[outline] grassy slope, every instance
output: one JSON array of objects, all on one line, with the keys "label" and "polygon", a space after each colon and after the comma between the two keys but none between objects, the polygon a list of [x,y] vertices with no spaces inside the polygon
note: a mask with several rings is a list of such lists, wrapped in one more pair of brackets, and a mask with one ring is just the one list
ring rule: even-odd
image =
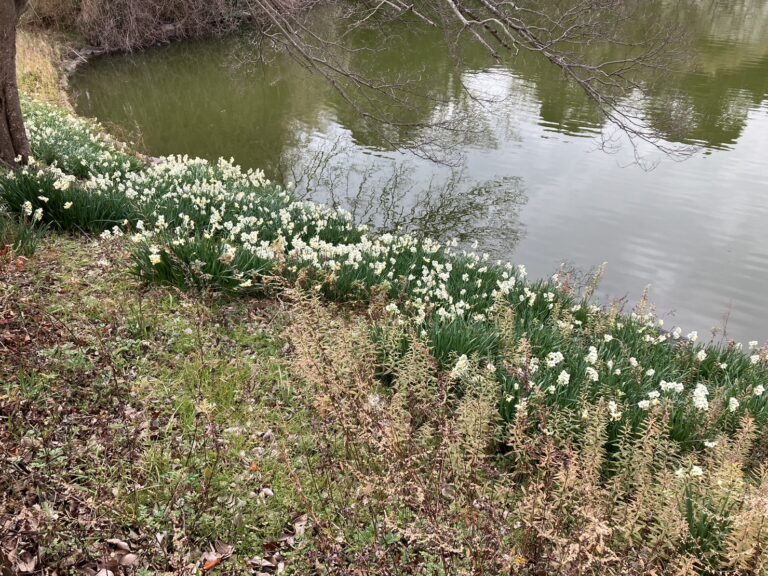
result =
[{"label": "grassy slope", "polygon": [[[124,273],[128,261],[121,241],[99,242],[54,235],[44,239],[33,259],[5,262],[0,274],[0,526],[0,565],[35,566],[49,574],[109,569],[115,573],[191,573],[220,562],[225,573],[362,574],[626,573],[636,563],[669,574],[710,573],[703,566],[743,566],[742,575],[765,560],[752,544],[765,538],[754,533],[765,517],[768,471],[745,463],[760,458],[754,423],[746,420],[736,435],[700,457],[682,457],[667,434],[663,415],[647,418],[642,435],[623,438],[620,455],[611,457],[602,449],[609,417],[604,405],[582,404],[588,425],[569,442],[557,429],[572,426],[565,415],[550,411],[550,434],[532,431],[528,419],[542,417],[535,406],[505,430],[505,456],[492,456],[500,438],[495,381],[478,372],[459,399],[451,394],[426,349],[415,350],[395,367],[390,387],[382,388],[376,371],[388,368],[364,321],[301,294],[286,293],[282,302],[213,298],[166,288],[145,289]],[[614,470],[611,483],[600,479],[605,470]],[[673,473],[675,466],[689,471],[684,479]],[[707,473],[695,478],[696,465]]]},{"label": "grassy slope", "polygon": [[[124,276],[125,253],[116,246],[96,246],[79,239],[53,238],[42,246],[33,260],[3,270],[0,396],[3,497],[0,516],[9,528],[0,539],[0,547],[37,554],[40,566],[80,566],[106,554],[103,542],[109,538],[125,539],[142,555],[140,564],[161,569],[178,569],[199,558],[201,542],[219,540],[253,551],[258,543],[281,537],[298,510],[279,457],[271,449],[274,429],[303,438],[306,419],[288,417],[300,409],[293,405],[289,386],[281,377],[277,343],[266,327],[275,312],[269,308],[248,308],[244,303],[205,305],[172,291],[144,292]],[[276,496],[268,498],[258,495],[263,488],[270,488]],[[166,534],[165,543],[154,545],[155,534]],[[23,528],[32,523],[37,529],[25,537]]]},{"label": "grassy slope", "polygon": [[55,45],[48,41],[46,37],[40,34],[21,30],[18,32],[17,47],[17,59],[19,70],[19,87],[24,93],[33,94],[40,100],[56,103],[60,101],[60,75],[56,63],[59,59]]},{"label": "grassy slope", "polygon": [[[120,243],[99,243],[52,235],[43,241],[33,259],[6,263],[0,274],[0,423],[0,525],[0,565],[64,572],[90,570],[190,573],[221,560],[228,574],[249,570],[303,574],[321,565],[320,573],[456,573],[477,564],[494,568],[523,560],[515,545],[498,548],[513,520],[505,506],[492,507],[505,477],[483,462],[485,438],[467,439],[445,451],[410,434],[408,411],[436,410],[435,426],[444,427],[454,412],[412,401],[396,410],[373,374],[374,349],[357,323],[312,301],[273,302],[198,298],[173,289],[145,289],[125,276],[126,252]],[[381,433],[403,435],[395,448],[381,445]],[[449,455],[463,460],[457,477],[446,462]],[[468,559],[457,551],[464,546],[473,552]],[[488,524],[486,531],[476,532],[477,523]],[[328,331],[315,330],[319,319]]]}]

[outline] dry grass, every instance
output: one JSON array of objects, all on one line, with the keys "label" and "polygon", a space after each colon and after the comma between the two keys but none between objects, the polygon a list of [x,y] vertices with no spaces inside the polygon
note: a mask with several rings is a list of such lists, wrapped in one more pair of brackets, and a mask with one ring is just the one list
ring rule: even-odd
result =
[{"label": "dry grass", "polygon": [[82,0],[77,21],[78,28],[91,44],[110,50],[130,51],[181,38],[208,36],[231,31],[248,18],[247,7],[238,1],[228,0],[167,0],[160,2],[149,0]]},{"label": "dry grass", "polygon": [[375,373],[381,368],[379,352],[370,338],[367,324],[358,320],[343,321],[337,313],[308,298],[297,305],[286,329],[293,345],[293,367],[297,376],[308,384],[319,462],[314,468],[312,482],[298,488],[299,493],[310,491],[312,485],[322,486],[332,506],[308,510],[316,530],[312,560],[331,574],[503,574],[526,563],[512,540],[515,520],[510,513],[514,485],[505,472],[493,465],[492,450],[500,438],[500,419],[496,404],[498,389],[491,378],[479,377],[468,382],[461,399],[450,392],[450,381],[439,372],[425,345],[416,345],[397,366],[391,366],[392,388],[383,388]]},{"label": "dry grass", "polygon": [[59,64],[61,58],[56,45],[47,34],[37,31],[19,30],[17,36],[17,67],[19,88],[23,93],[36,99],[52,103],[61,103],[62,99],[61,86],[61,68]]},{"label": "dry grass", "polygon": [[51,28],[63,30],[71,27],[75,24],[79,8],[80,0],[30,0],[28,8],[24,16],[24,24],[39,27]]},{"label": "dry grass", "polygon": [[[24,16],[23,25],[34,29],[81,34],[87,43],[109,51],[130,51],[185,38],[206,37],[229,32],[245,24],[261,25],[265,22],[264,12],[243,0],[30,0],[29,8]],[[314,4],[318,0],[280,0],[272,3],[273,7],[284,13],[298,12]]]},{"label": "dry grass", "polygon": [[[584,400],[577,406],[557,409],[531,396],[511,423],[504,426],[498,415],[499,392],[488,372],[471,362],[458,384],[463,393],[455,394],[456,377],[441,372],[418,336],[395,324],[383,327],[374,343],[366,321],[349,319],[309,298],[296,305],[286,330],[293,347],[292,363],[295,377],[308,383],[319,457],[312,481],[296,488],[301,494],[321,485],[327,501],[337,505],[308,510],[316,529],[313,561],[334,574],[556,574],[560,575],[689,574],[764,574],[768,566],[768,469],[755,458],[757,427],[749,416],[742,419],[738,432],[701,455],[687,454],[669,434],[668,416],[659,410],[648,418],[639,431],[621,429],[618,452],[610,453],[605,448],[611,417],[604,403]],[[404,338],[413,342],[405,358],[397,352]],[[382,388],[382,376],[392,384]]]}]

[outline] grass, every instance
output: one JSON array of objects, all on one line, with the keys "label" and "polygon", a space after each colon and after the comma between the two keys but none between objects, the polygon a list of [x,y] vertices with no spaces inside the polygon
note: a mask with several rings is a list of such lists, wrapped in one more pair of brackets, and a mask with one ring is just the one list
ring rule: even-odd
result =
[{"label": "grass", "polygon": [[56,46],[46,34],[38,31],[32,32],[21,29],[17,33],[17,77],[20,90],[27,94],[33,94],[37,100],[53,103],[61,103],[61,72],[57,64],[60,59]]},{"label": "grass", "polygon": [[[711,449],[691,451],[669,434],[668,413],[655,411],[634,431],[626,421],[615,430],[605,402],[582,396],[576,407],[549,405],[545,396],[531,395],[509,425],[499,417],[497,379],[471,359],[460,376],[439,370],[420,334],[396,323],[379,324],[380,333],[373,339],[370,319],[324,303],[314,294],[287,290],[280,301],[193,295],[173,288],[144,286],[124,272],[131,256],[122,238],[99,243],[49,234],[32,260],[1,269],[0,434],[2,477],[0,560],[13,567],[34,558],[37,570],[173,573],[216,567],[224,573],[263,572],[350,574],[369,573],[468,574],[625,574],[638,562],[661,574],[715,574],[719,569],[747,575],[766,563],[765,506],[765,444],[755,420],[746,416]],[[616,433],[616,451],[605,449],[611,433]]]},{"label": "grass", "polygon": [[[204,542],[221,540],[240,549],[258,551],[263,543],[277,539],[290,527],[298,505],[285,483],[288,477],[279,458],[267,450],[272,442],[265,433],[278,425],[299,438],[307,433],[300,418],[289,422],[280,405],[291,399],[288,388],[282,381],[277,341],[252,320],[263,314],[265,324],[273,310],[250,309],[243,303],[206,305],[173,291],[142,293],[136,283],[123,275],[126,251],[84,245],[83,241],[52,237],[41,254],[22,271],[4,274],[2,298],[5,329],[0,376],[0,408],[3,468],[14,473],[3,476],[1,516],[12,528],[0,538],[0,550],[15,543],[28,544],[42,566],[70,569],[80,566],[103,566],[112,550],[104,542],[112,537],[127,540],[133,550],[142,554],[142,563],[169,572],[199,560]],[[27,514],[32,514],[41,527],[31,542],[20,531]],[[33,511],[38,495],[43,495],[48,507]],[[155,535],[166,534],[168,540],[157,546]],[[268,487],[274,496],[258,495]],[[236,564],[245,569],[246,556]],[[80,542],[73,556],[72,542]]]}]

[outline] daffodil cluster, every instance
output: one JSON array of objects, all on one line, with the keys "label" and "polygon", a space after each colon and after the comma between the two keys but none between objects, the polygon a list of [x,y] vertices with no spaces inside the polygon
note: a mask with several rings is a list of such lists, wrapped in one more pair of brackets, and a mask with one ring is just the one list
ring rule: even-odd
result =
[{"label": "daffodil cluster", "polygon": [[144,280],[246,294],[270,293],[278,285],[301,285],[334,301],[367,303],[383,299],[381,323],[407,326],[424,341],[452,381],[458,382],[479,365],[500,382],[499,405],[503,416],[511,420],[521,405],[533,406],[536,400],[574,411],[583,397],[604,401],[613,426],[638,426],[652,412],[666,413],[678,439],[697,442],[734,428],[746,412],[763,424],[768,421],[768,350],[751,341],[748,352],[735,343],[701,346],[694,331],[684,337],[681,327],[666,331],[661,320],[644,311],[624,314],[589,303],[560,283],[558,275],[546,281],[529,282],[524,267],[489,260],[488,256],[461,249],[457,242],[440,243],[413,235],[375,234],[355,223],[349,213],[293,198],[291,190],[268,180],[260,170],[243,170],[231,160],[210,161],[184,156],[169,156],[144,164],[129,156],[94,125],[48,109],[34,109],[28,115],[33,151],[41,162],[0,178],[3,201],[14,211],[64,229],[76,229],[131,238],[137,271]]}]

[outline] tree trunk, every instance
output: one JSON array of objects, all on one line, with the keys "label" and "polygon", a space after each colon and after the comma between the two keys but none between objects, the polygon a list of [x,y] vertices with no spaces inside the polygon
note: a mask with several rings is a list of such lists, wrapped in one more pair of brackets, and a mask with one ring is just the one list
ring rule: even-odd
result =
[{"label": "tree trunk", "polygon": [[0,163],[9,166],[17,165],[17,157],[25,164],[30,156],[30,149],[22,116],[16,76],[16,27],[19,19],[26,5],[26,0],[0,0]]}]

